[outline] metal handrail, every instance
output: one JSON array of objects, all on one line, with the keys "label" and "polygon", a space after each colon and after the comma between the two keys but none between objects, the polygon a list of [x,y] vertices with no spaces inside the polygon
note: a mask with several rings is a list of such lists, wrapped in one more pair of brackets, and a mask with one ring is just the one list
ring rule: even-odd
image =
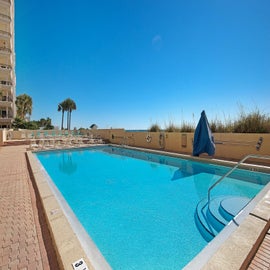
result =
[{"label": "metal handrail", "polygon": [[246,156],[241,160],[228,172],[219,179],[212,185],[211,186],[208,190],[208,206],[210,203],[210,198],[211,194],[210,194],[212,189],[218,184],[226,177],[228,176],[234,171],[245,161],[250,158],[254,158],[270,160],[270,156],[257,155],[251,154]]}]

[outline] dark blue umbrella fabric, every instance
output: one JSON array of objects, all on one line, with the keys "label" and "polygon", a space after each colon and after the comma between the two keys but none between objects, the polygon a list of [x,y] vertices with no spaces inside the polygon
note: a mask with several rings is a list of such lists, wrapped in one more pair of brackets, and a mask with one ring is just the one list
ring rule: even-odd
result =
[{"label": "dark blue umbrella fabric", "polygon": [[193,149],[193,156],[198,156],[202,153],[206,153],[210,156],[213,156],[215,153],[215,148],[214,139],[211,132],[208,121],[204,110],[203,112],[202,110],[201,117],[196,128],[194,136]]}]

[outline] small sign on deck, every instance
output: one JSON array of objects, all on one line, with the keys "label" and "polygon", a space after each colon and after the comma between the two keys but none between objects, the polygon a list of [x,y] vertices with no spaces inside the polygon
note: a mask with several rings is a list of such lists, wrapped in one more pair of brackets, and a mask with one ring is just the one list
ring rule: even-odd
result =
[{"label": "small sign on deck", "polygon": [[72,264],[74,270],[89,270],[89,269],[86,264],[84,260],[82,258],[78,260],[73,263]]}]

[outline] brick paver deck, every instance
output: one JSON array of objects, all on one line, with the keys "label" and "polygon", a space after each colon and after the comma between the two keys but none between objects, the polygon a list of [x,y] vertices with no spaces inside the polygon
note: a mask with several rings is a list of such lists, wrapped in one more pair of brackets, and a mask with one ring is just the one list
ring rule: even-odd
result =
[{"label": "brick paver deck", "polygon": [[0,269],[3,270],[7,269],[11,270],[16,269],[26,270],[34,269],[38,270],[49,269],[59,269],[55,253],[42,209],[39,202],[38,196],[35,191],[27,168],[27,164],[25,154],[26,146],[7,146],[5,147],[0,147]]}]

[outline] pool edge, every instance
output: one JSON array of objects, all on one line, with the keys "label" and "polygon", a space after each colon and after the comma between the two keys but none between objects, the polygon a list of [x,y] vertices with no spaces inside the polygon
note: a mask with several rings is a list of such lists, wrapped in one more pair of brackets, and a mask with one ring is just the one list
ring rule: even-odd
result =
[{"label": "pool edge", "polygon": [[57,255],[58,261],[60,265],[61,269],[68,270],[73,270],[72,263],[82,258],[83,258],[87,265],[89,270],[93,270],[95,269],[89,259],[80,242],[72,228],[60,205],[46,179],[45,173],[33,155],[33,153],[27,150],[26,156],[30,165],[31,171],[32,174],[37,187],[46,219],[48,228],[49,228],[53,242]]},{"label": "pool edge", "polygon": [[[263,194],[256,196],[254,200],[254,207],[248,211],[251,211],[243,218],[239,215],[238,219],[243,219],[239,227],[232,222],[230,226],[226,227],[222,233],[216,237],[216,241],[212,241],[184,268],[187,269],[216,269],[218,264],[219,269],[240,269],[240,268],[265,226],[270,217],[269,209],[270,197],[270,183],[263,190]],[[61,250],[62,241],[69,241],[68,239],[56,241],[55,233],[59,233],[59,231],[54,231],[54,226],[50,225],[50,221],[53,225],[54,216],[50,217],[56,208],[60,211],[53,214],[59,215],[62,210],[60,209],[59,205],[54,208],[49,205],[46,206],[46,202],[47,196],[51,196],[50,192],[44,186],[44,179],[41,178],[41,170],[34,158],[32,152],[28,152],[27,155],[29,159],[34,177],[37,184],[51,232],[56,245],[57,253],[59,256],[63,265],[67,265],[62,269],[72,269],[71,263],[81,257],[87,259],[87,256],[70,225],[69,224],[71,234],[74,239],[74,244],[78,245],[81,255],[73,260],[68,258],[66,263],[66,257],[65,250]],[[133,149],[178,157],[182,157],[203,162],[213,162],[213,159],[206,159],[196,158],[184,155],[173,153],[154,150],[155,151],[148,151],[148,149],[129,147],[127,147]],[[205,255],[208,247],[214,249],[215,253],[209,253],[207,258],[202,259],[202,254]],[[234,165],[235,162],[215,160],[217,163]],[[87,264],[89,269],[93,269],[90,262],[88,259]],[[62,211],[63,218],[68,222],[63,212]],[[247,239],[246,235],[251,236]],[[235,258],[231,256],[235,254]],[[238,251],[240,247],[241,252]]]}]

